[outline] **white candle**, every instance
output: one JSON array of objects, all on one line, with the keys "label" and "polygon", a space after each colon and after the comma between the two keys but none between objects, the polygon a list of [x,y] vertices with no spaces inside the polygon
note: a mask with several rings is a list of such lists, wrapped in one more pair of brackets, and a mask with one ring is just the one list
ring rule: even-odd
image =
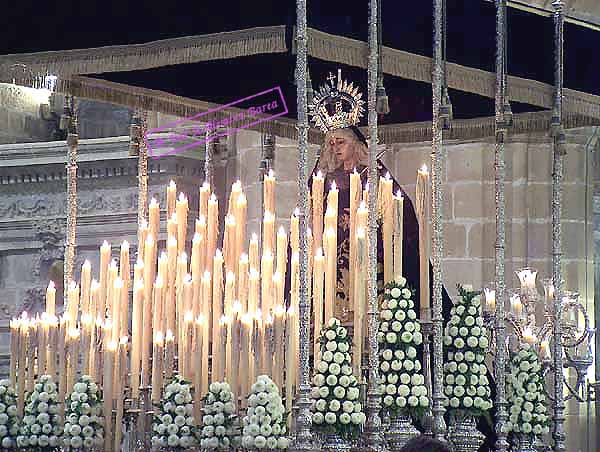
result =
[{"label": "white candle", "polygon": [[495,311],[496,303],[495,290],[489,288],[485,288],[484,291],[486,303],[486,310],[493,313]]},{"label": "white candle", "polygon": [[429,187],[429,174],[425,165],[418,171],[416,190],[416,208],[419,224],[419,246],[420,268],[420,311],[422,320],[431,320],[431,305],[430,296],[429,273],[430,237],[429,225],[430,215],[430,211],[429,207],[431,202]]},{"label": "white candle", "polygon": [[394,220],[395,218],[394,227],[394,273],[395,281],[399,282],[402,277],[403,271],[402,265],[403,255],[403,222],[404,200],[400,189],[394,197],[394,213],[395,211]]}]

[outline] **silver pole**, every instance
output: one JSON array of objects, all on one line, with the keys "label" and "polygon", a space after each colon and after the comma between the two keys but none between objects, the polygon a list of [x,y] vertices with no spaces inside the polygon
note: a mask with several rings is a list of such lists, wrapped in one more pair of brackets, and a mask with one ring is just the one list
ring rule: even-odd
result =
[{"label": "silver pole", "polygon": [[68,305],[68,287],[73,278],[73,273],[75,250],[77,215],[77,154],[78,146],[77,123],[74,106],[74,97],[68,96],[65,100],[68,104],[70,115],[68,126],[67,145],[67,161],[66,165],[67,179],[67,217],[64,267],[64,307],[65,313]]},{"label": "silver pole", "polygon": [[208,129],[206,133],[205,150],[205,179],[210,185],[211,192],[215,193],[215,188],[213,185],[213,144],[211,143],[209,130]]},{"label": "silver pole", "polygon": [[440,111],[442,92],[442,75],[443,71],[442,58],[442,0],[434,0],[434,36],[433,59],[434,63],[432,81],[433,107],[431,163],[433,251],[432,255],[433,265],[433,307],[432,311],[433,333],[433,417],[433,430],[434,438],[445,441],[446,427],[443,416],[445,412],[443,405],[443,362],[442,331],[443,324],[442,311],[442,271],[441,260],[443,253],[443,226],[442,222],[443,190],[441,180],[443,172],[442,167],[443,156],[442,139],[442,129],[440,121]]},{"label": "silver pole", "polygon": [[552,118],[553,150],[552,215],[552,274],[554,289],[554,323],[553,327],[554,345],[554,424],[553,435],[555,452],[562,452],[566,450],[564,425],[565,417],[564,413],[565,407],[563,392],[563,356],[561,314],[561,304],[563,289],[561,262],[562,258],[562,242],[561,231],[563,164],[565,146],[562,126],[563,54],[563,35],[564,21],[563,8],[564,4],[562,0],[554,0],[552,4],[554,8],[554,24],[555,52],[554,56],[555,82],[555,103]]},{"label": "silver pole", "polygon": [[298,409],[298,416],[296,420],[297,431],[291,448],[296,451],[310,451],[313,447],[313,439],[311,431],[312,420],[310,410],[311,404],[310,395],[311,389],[309,375],[310,317],[310,301],[308,297],[308,264],[307,241],[308,186],[307,181],[308,120],[307,109],[307,21],[306,0],[297,0],[297,37],[296,72],[298,128],[298,153],[299,227],[299,333],[300,337],[299,350],[300,379],[297,403]]},{"label": "silver pole", "polygon": [[495,322],[497,346],[495,369],[496,385],[496,401],[497,413],[495,426],[497,437],[495,447],[498,452],[506,451],[509,447],[505,426],[508,419],[505,380],[505,370],[507,355],[505,344],[506,331],[505,324],[505,186],[506,171],[505,164],[504,145],[507,133],[508,124],[504,116],[504,106],[506,98],[505,73],[505,31],[506,0],[496,0],[496,86],[495,109],[496,140],[495,149],[495,199],[496,233],[495,256],[495,283],[496,309]]},{"label": "silver pole", "polygon": [[[147,112],[140,110],[135,121],[139,128],[139,135],[136,140],[139,142],[138,153],[138,228],[145,219],[147,213],[148,197],[148,150],[144,138],[147,128]],[[138,248],[143,247],[145,245],[138,242]]]},{"label": "silver pole", "polygon": [[368,382],[366,410],[367,417],[365,429],[367,447],[371,450],[381,450],[383,445],[383,438],[379,413],[381,406],[381,395],[377,384],[379,363],[377,338],[378,324],[377,243],[378,226],[377,221],[377,204],[378,182],[377,152],[378,132],[376,104],[376,93],[378,69],[377,22],[377,0],[370,0],[369,27],[368,85],[368,123],[370,136],[369,141],[369,171],[368,180],[369,184],[368,213],[368,291],[369,308],[368,313],[368,357],[369,377]]}]

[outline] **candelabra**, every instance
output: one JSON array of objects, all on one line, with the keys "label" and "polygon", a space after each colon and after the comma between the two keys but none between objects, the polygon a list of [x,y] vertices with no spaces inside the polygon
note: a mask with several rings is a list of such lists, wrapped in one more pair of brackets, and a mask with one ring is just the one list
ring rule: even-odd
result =
[{"label": "candelabra", "polygon": [[[515,348],[522,343],[528,343],[537,350],[547,373],[553,370],[554,362],[551,350],[557,353],[563,353],[565,369],[573,369],[576,377],[574,384],[565,379],[564,385],[567,389],[566,400],[574,398],[580,402],[587,402],[589,389],[586,374],[593,362],[592,349],[592,342],[595,330],[591,328],[587,311],[581,303],[577,292],[563,291],[559,305],[561,312],[555,313],[555,296],[552,278],[542,279],[543,292],[538,291],[536,282],[537,270],[528,267],[515,271],[521,286],[508,292],[509,308],[504,319],[509,329],[505,344],[498,344],[494,335],[495,309],[495,292],[492,286],[484,288],[485,298],[484,319],[491,334],[490,342],[493,355],[499,346]],[[562,350],[556,350],[552,347],[554,324],[559,321],[562,329]],[[543,312],[543,322],[538,324],[536,313],[540,305]]]}]

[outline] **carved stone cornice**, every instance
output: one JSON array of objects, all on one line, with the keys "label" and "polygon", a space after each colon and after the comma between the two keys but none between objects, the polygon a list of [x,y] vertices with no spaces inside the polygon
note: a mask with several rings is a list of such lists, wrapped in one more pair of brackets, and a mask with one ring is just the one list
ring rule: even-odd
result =
[{"label": "carved stone cornice", "polygon": [[[0,145],[0,193],[9,193],[22,194],[25,189],[29,194],[64,190],[66,183],[66,174],[65,169],[67,149],[65,141],[55,141],[42,143],[25,143]],[[78,187],[82,190],[114,187],[118,184],[123,187],[137,185],[131,181],[137,177],[137,157],[129,155],[129,136],[79,140],[78,151]],[[197,178],[203,175],[203,161],[194,157],[179,155],[171,155],[156,159],[150,159],[148,165],[149,178],[160,180],[176,177],[193,180],[197,183]]]}]

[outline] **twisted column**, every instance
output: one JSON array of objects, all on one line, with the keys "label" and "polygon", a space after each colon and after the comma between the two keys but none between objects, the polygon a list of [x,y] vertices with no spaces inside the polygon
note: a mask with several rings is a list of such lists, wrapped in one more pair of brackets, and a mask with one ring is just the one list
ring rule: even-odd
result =
[{"label": "twisted column", "polygon": [[552,197],[552,274],[554,289],[554,320],[553,325],[554,347],[554,422],[553,435],[555,452],[562,452],[566,450],[565,443],[566,436],[564,429],[565,417],[564,413],[565,407],[563,392],[563,356],[561,314],[561,304],[563,289],[561,262],[562,258],[562,239],[561,232],[563,164],[565,145],[565,136],[562,127],[563,64],[563,37],[564,21],[563,8],[564,4],[562,0],[554,0],[552,4],[554,8],[554,41],[555,101],[552,118],[553,152]]},{"label": "twisted column", "polygon": [[68,112],[67,121],[67,160],[66,164],[67,182],[67,205],[66,232],[64,266],[64,307],[65,313],[68,305],[68,291],[69,285],[73,278],[73,271],[75,251],[77,216],[77,155],[78,145],[77,122],[74,109],[74,100],[72,96],[68,96],[65,100]]},{"label": "twisted column", "polygon": [[205,148],[205,160],[204,165],[205,181],[209,183],[212,193],[215,189],[213,183],[213,169],[214,165],[213,160],[213,144],[211,144],[210,135],[208,129],[206,133]]},{"label": "twisted column", "polygon": [[308,268],[307,235],[308,194],[307,179],[308,123],[307,106],[307,31],[306,0],[297,0],[297,37],[296,74],[298,127],[298,181],[299,203],[298,209],[299,227],[299,350],[300,379],[297,403],[298,409],[298,416],[296,420],[296,433],[292,446],[293,451],[313,451],[313,439],[311,431],[312,420],[310,410],[311,403],[310,396],[311,389],[309,375],[310,317],[310,301],[308,297]]},{"label": "twisted column", "polygon": [[506,176],[505,165],[504,145],[508,128],[504,115],[504,106],[506,98],[505,73],[505,31],[506,0],[496,0],[496,82],[495,115],[496,136],[495,147],[495,206],[496,228],[495,259],[495,287],[496,305],[495,322],[497,345],[495,369],[496,385],[496,398],[495,402],[497,410],[495,429],[497,436],[496,451],[501,452],[508,450],[506,425],[508,418],[505,381],[505,370],[507,355],[507,350],[505,346],[506,331],[505,326],[505,196],[505,180]]},{"label": "twisted column", "polygon": [[377,337],[378,323],[377,246],[377,234],[378,230],[377,217],[378,172],[377,163],[377,146],[378,138],[376,100],[376,94],[378,70],[378,36],[377,32],[378,0],[370,0],[369,25],[368,86],[368,111],[369,141],[369,168],[368,179],[370,195],[368,199],[368,262],[368,363],[369,373],[367,394],[366,411],[367,418],[365,429],[367,449],[372,450],[381,450],[383,446],[383,438],[379,413],[381,406],[381,397],[378,386],[378,370],[379,366]]},{"label": "twisted column", "polygon": [[442,165],[443,158],[442,137],[442,125],[440,119],[440,112],[442,92],[442,77],[443,73],[442,54],[442,23],[443,19],[442,0],[434,0],[434,32],[432,88],[433,95],[432,148],[431,155],[432,209],[433,249],[432,255],[433,277],[433,301],[432,306],[433,340],[433,432],[434,438],[445,441],[446,428],[443,416],[445,412],[443,405],[443,358],[442,335],[443,320],[442,315],[442,271],[441,260],[443,253],[443,226],[442,222],[443,190],[441,178],[443,174]]},{"label": "twisted column", "polygon": [[[147,129],[147,111],[138,111],[134,119],[135,134],[137,139],[138,147],[138,228],[145,219],[147,215],[148,195],[148,150],[144,139]],[[138,242],[138,246],[143,247],[143,244]]]}]

